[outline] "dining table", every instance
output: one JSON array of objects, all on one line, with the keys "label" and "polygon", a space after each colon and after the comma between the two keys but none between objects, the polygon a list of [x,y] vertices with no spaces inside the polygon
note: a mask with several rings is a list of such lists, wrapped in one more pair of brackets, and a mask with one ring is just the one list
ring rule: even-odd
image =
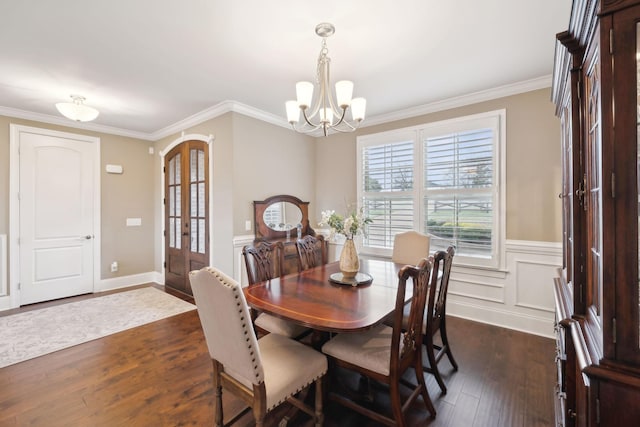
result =
[{"label": "dining table", "polygon": [[[333,333],[357,332],[366,330],[382,322],[395,310],[398,284],[398,274],[403,265],[382,259],[361,259],[359,275],[370,279],[360,284],[338,283],[333,278],[340,276],[339,261],[322,265],[306,270],[250,285],[243,289],[247,303],[252,308],[310,328],[318,332]],[[407,287],[405,299],[409,301],[412,296],[411,287]]]}]

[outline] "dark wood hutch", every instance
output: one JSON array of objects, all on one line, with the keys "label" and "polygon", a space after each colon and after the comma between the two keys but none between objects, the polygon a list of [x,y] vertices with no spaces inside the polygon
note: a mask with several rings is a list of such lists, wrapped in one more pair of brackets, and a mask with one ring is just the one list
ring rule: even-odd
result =
[{"label": "dark wood hutch", "polygon": [[[276,195],[261,201],[254,201],[254,215],[255,241],[282,241],[284,248],[283,275],[298,271],[298,257],[295,243],[298,238],[308,235],[316,235],[315,231],[309,226],[308,211],[309,202],[305,202],[294,196],[288,195]],[[298,235],[297,224],[300,224],[300,235]]]},{"label": "dark wood hutch", "polygon": [[558,380],[556,395],[557,426],[640,426],[640,387],[639,250],[638,237],[640,186],[638,170],[640,166],[638,121],[639,113],[638,100],[640,48],[640,0],[574,0],[568,30],[557,36],[552,96],[562,125],[563,205],[563,229],[564,259],[563,268],[555,282]]}]

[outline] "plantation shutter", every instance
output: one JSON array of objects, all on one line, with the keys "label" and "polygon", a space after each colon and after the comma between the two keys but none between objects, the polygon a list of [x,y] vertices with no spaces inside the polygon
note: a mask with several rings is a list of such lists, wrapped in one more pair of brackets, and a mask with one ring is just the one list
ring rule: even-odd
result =
[{"label": "plantation shutter", "polygon": [[365,216],[370,217],[373,221],[368,227],[368,231],[364,241],[365,246],[383,248],[392,247],[395,234],[413,229],[414,219],[414,144],[412,140],[384,144],[365,146],[362,153],[362,167],[363,175],[361,193]]},{"label": "plantation shutter", "polygon": [[456,244],[458,254],[479,257],[492,257],[495,248],[493,235],[494,225],[494,137],[492,129],[487,128],[423,138],[423,155],[424,177],[423,190],[424,228],[432,237],[431,249],[443,249],[450,244]]}]

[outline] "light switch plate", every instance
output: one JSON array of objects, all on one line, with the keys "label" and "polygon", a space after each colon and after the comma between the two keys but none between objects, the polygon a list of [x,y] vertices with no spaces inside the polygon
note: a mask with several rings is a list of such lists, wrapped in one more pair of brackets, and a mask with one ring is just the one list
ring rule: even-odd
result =
[{"label": "light switch plate", "polygon": [[141,226],[141,218],[127,218],[126,221],[126,226]]},{"label": "light switch plate", "polygon": [[123,172],[123,167],[120,165],[107,164],[106,167],[106,171],[107,173],[118,174],[122,174]]}]

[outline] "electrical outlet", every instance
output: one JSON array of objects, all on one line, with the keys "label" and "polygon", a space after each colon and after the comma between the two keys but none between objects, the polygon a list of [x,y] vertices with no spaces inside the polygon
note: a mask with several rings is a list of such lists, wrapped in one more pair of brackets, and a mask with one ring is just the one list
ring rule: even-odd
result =
[{"label": "electrical outlet", "polygon": [[245,230],[247,231],[251,231],[251,222],[250,220],[246,220],[245,223]]},{"label": "electrical outlet", "polygon": [[118,270],[118,262],[114,261],[113,263],[112,261],[111,268],[111,272],[117,272]]}]

